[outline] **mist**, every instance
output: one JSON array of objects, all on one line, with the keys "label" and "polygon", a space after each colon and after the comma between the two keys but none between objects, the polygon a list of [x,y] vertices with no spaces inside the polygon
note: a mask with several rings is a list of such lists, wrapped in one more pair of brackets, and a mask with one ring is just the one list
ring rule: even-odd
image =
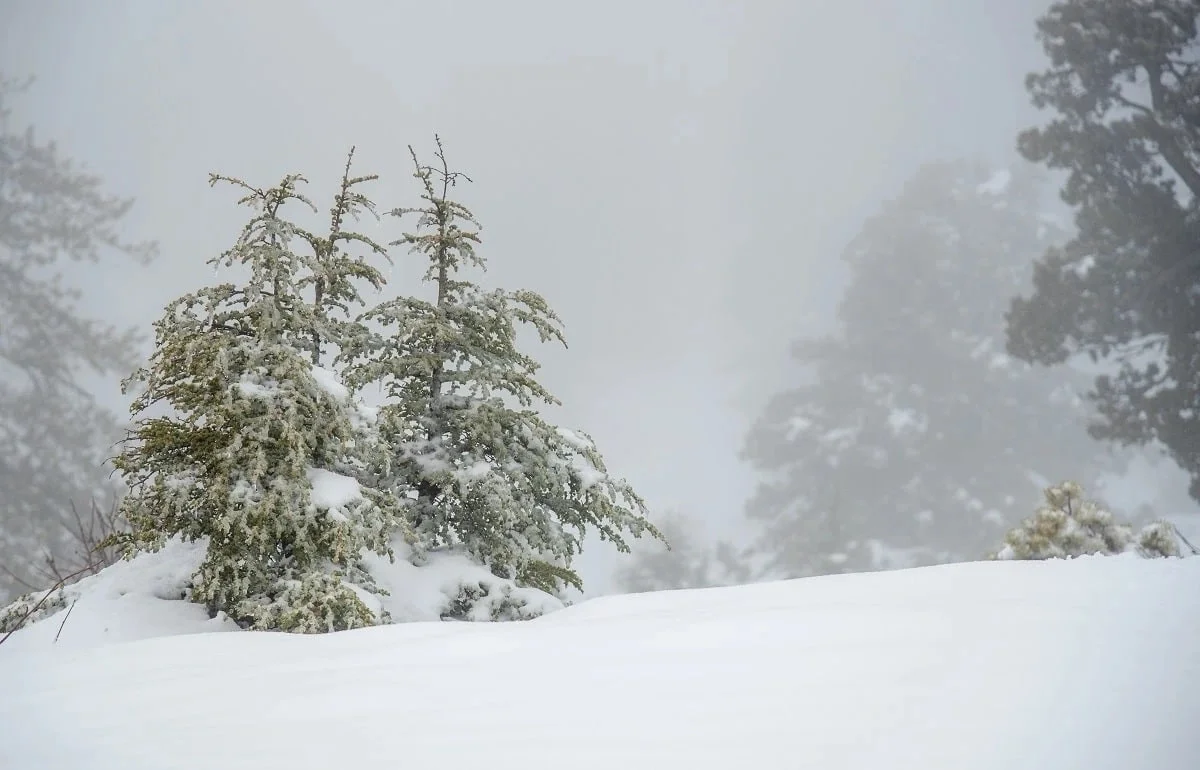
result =
[{"label": "mist", "polygon": [[[828,332],[846,279],[840,253],[865,220],[927,161],[966,156],[1001,165],[1013,162],[1016,132],[1040,120],[1023,87],[1024,74],[1043,65],[1033,21],[1050,3],[1043,0],[844,0],[742,3],[669,0],[654,3],[468,2],[205,2],[43,0],[0,3],[0,73],[37,80],[14,104],[14,123],[29,123],[136,205],[124,223],[131,238],[158,240],[161,254],[147,269],[109,261],[73,272],[90,314],[146,333],[168,301],[213,279],[207,260],[229,247],[244,219],[231,192],[207,186],[210,171],[266,185],[293,171],[305,173],[317,198],[335,182],[350,146],[357,147],[355,168],[382,176],[371,192],[384,209],[412,203],[410,144],[424,152],[440,134],[453,164],[474,180],[459,193],[482,222],[487,284],[542,292],[564,320],[569,348],[535,347],[545,386],[564,402],[551,419],[592,433],[613,472],[628,478],[655,512],[677,510],[715,536],[745,540],[743,509],[756,481],[738,455],[749,426],[769,396],[798,375],[788,347],[796,338]],[[1187,506],[1184,480],[1145,462],[1112,496],[1127,505]],[[585,550],[579,565],[590,596],[613,590],[614,549],[598,544]],[[420,272],[398,251],[389,293],[410,289]],[[114,382],[95,382],[104,402],[123,413],[129,406]]]}]

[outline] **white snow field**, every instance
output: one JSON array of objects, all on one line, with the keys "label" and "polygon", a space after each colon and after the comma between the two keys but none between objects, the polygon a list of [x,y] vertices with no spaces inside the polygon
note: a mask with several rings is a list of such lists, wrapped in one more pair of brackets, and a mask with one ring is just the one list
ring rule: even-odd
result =
[{"label": "white snow field", "polygon": [[7,770],[274,770],[401,768],[532,770],[764,768],[836,770],[1195,770],[1200,764],[1200,559],[1145,559],[1129,555],[1060,561],[981,563],[590,600],[532,621],[504,623],[417,622],[321,636],[211,632],[230,628],[168,595],[161,580],[141,592],[109,586],[103,602],[82,600],[64,625],[61,612],[18,632],[0,648],[0,768]]}]

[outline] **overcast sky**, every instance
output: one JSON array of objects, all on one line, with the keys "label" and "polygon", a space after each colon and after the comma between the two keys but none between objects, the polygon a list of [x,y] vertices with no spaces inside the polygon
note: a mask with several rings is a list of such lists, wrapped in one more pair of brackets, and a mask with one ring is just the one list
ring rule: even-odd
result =
[{"label": "overcast sky", "polygon": [[[108,266],[87,277],[90,307],[112,319],[147,328],[167,301],[213,278],[204,261],[230,245],[243,219],[232,190],[206,186],[210,170],[268,185],[290,170],[305,172],[322,207],[350,144],[358,145],[358,169],[385,175],[373,191],[384,208],[413,203],[407,143],[427,153],[440,132],[452,162],[476,180],[460,193],[483,223],[489,285],[538,289],[565,318],[570,350],[541,350],[545,383],[566,402],[554,418],[594,434],[614,471],[630,478],[656,508],[675,507],[725,533],[735,527],[751,483],[735,454],[761,401],[786,380],[788,340],[827,328],[839,288],[838,253],[865,216],[924,161],[967,154],[1008,162],[1018,130],[1037,120],[1022,87],[1024,73],[1042,63],[1032,24],[1046,0],[657,0],[458,2],[340,1],[0,0],[0,71],[39,78],[16,114],[104,177],[114,191],[137,197],[129,233],[161,241],[163,255],[150,270]],[[582,563],[591,591],[605,590],[610,553],[594,550]],[[401,292],[414,273],[396,269]]]}]

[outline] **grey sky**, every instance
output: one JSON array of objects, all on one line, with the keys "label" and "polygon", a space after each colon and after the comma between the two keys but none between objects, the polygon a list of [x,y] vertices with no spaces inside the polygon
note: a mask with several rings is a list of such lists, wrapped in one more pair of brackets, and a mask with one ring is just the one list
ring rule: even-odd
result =
[{"label": "grey sky", "polygon": [[[358,169],[385,175],[374,191],[381,206],[408,205],[413,193],[406,143],[428,152],[435,131],[444,136],[452,162],[476,180],[461,193],[484,224],[487,283],[540,290],[565,317],[570,351],[541,350],[546,384],[566,402],[556,419],[593,432],[614,470],[630,478],[656,508],[675,506],[725,532],[735,526],[750,483],[735,455],[758,404],[787,375],[786,343],[799,334],[823,329],[837,300],[839,250],[867,212],[925,160],[966,153],[1008,161],[1016,131],[1037,118],[1024,95],[1022,75],[1041,62],[1032,24],[1046,0],[813,0],[541,2],[231,1],[188,3],[159,0],[2,0],[0,4],[0,71],[39,78],[18,114],[106,178],[113,190],[138,197],[130,231],[162,242],[162,259],[148,271],[106,268],[88,276],[89,305],[115,320],[146,327],[168,300],[212,277],[203,261],[229,245],[242,219],[229,189],[209,190],[206,175],[214,170],[266,184],[295,169],[310,176],[312,193],[323,200],[351,143],[359,145]],[[604,591],[610,553],[591,551],[581,564],[592,591]],[[395,290],[406,290],[415,272],[398,267]]]}]

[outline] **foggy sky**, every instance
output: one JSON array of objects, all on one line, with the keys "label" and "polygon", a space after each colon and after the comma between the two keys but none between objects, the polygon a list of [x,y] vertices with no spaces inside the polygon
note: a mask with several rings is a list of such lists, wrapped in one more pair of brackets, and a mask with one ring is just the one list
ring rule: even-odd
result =
[{"label": "foggy sky", "polygon": [[[966,155],[1010,162],[1016,131],[1039,119],[1024,96],[1023,76],[1042,64],[1032,22],[1049,0],[656,0],[652,2],[360,2],[104,0],[0,0],[0,71],[39,78],[15,115],[104,177],[112,191],[137,197],[128,233],[161,241],[162,257],[147,271],[108,264],[82,276],[92,312],[146,329],[167,301],[214,279],[204,261],[230,246],[244,218],[232,190],[206,186],[210,170],[269,185],[289,171],[305,172],[323,210],[349,145],[359,146],[356,169],[385,176],[371,191],[383,209],[414,202],[407,143],[428,154],[435,131],[443,135],[451,162],[476,180],[459,192],[483,223],[486,285],[540,290],[565,319],[570,350],[539,349],[545,384],[566,403],[552,418],[593,433],[614,472],[628,477],[656,509],[675,507],[725,533],[735,528],[751,483],[735,454],[763,398],[788,380],[788,341],[827,329],[841,284],[839,252],[867,214],[926,160]],[[611,552],[591,550],[580,563],[591,594],[605,590]],[[397,249],[394,292],[412,290],[413,260]],[[399,223],[384,223],[381,234],[399,237]]]}]

